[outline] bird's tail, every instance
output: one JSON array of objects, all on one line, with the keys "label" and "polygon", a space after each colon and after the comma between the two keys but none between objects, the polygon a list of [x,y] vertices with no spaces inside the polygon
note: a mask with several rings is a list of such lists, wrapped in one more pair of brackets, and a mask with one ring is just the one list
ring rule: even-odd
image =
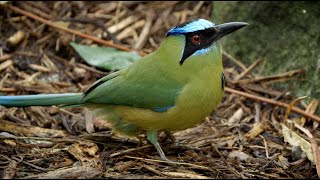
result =
[{"label": "bird's tail", "polygon": [[82,93],[68,93],[64,94],[49,94],[29,95],[9,96],[0,96],[0,105],[8,107],[18,107],[37,106],[43,106],[60,105],[69,106],[83,104],[81,103],[82,97]]}]

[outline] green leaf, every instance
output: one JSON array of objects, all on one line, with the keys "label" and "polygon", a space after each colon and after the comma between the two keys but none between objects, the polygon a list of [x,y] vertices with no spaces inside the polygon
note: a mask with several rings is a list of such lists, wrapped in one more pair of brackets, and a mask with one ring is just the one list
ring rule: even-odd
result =
[{"label": "green leaf", "polygon": [[130,52],[120,51],[114,48],[108,47],[95,47],[84,45],[79,44],[72,42],[70,44],[83,59],[89,64],[93,66],[101,68],[107,70],[112,70],[110,71],[119,70],[125,68],[134,62],[136,61],[141,57],[135,52]]}]

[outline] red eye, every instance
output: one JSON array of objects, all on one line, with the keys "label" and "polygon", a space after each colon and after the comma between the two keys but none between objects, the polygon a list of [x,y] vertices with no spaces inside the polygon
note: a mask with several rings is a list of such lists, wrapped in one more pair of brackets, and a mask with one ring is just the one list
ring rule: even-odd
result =
[{"label": "red eye", "polygon": [[196,35],[192,36],[192,42],[195,44],[199,44],[201,41],[201,37],[199,35]]}]

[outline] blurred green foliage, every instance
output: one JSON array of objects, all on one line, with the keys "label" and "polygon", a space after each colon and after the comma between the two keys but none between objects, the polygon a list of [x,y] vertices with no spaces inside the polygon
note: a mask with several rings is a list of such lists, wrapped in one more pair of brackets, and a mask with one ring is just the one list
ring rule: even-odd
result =
[{"label": "blurred green foliage", "polygon": [[320,2],[286,1],[223,1],[215,1],[213,4],[212,18],[214,22],[219,23],[234,21],[242,21],[247,22],[251,25],[235,33],[231,34],[228,38],[223,38],[223,46],[226,52],[248,65],[259,59],[263,59],[263,64],[256,69],[255,73],[263,75],[275,74],[301,68],[305,70],[304,74],[296,78],[285,83],[276,83],[275,86],[286,89],[292,92],[292,95],[298,97],[307,95],[319,99],[320,95],[320,6]]}]

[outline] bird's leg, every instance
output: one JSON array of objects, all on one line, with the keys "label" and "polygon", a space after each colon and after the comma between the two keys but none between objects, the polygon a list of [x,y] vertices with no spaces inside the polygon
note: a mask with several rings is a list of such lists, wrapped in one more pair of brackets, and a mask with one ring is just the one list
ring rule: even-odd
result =
[{"label": "bird's leg", "polygon": [[157,150],[158,154],[159,154],[161,159],[166,161],[170,161],[165,155],[162,149],[161,148],[160,144],[158,143],[157,132],[158,131],[147,131],[147,139],[154,145]]}]

